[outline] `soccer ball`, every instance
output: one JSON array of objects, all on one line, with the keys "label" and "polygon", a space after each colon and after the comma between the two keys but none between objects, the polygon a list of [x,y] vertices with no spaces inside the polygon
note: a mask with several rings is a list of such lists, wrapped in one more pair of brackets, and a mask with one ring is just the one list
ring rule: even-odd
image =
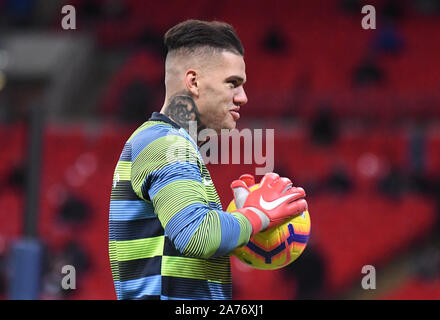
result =
[{"label": "soccer ball", "polygon": [[[246,245],[236,249],[232,252],[239,260],[252,267],[257,269],[268,270],[273,270],[283,268],[296,260],[302,253],[307,245],[311,229],[311,222],[308,210],[289,219],[281,224],[268,229],[251,237],[249,241]],[[227,207],[227,212],[232,212],[236,210],[235,202],[233,199]],[[259,184],[249,187],[251,191],[257,189]]]}]

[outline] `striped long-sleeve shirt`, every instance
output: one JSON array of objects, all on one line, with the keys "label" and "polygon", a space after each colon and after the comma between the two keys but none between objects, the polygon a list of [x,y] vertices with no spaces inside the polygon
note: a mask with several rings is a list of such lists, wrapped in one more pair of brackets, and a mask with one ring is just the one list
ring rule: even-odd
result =
[{"label": "striped long-sleeve shirt", "polygon": [[249,221],[239,213],[229,213],[222,210],[221,203],[212,180],[195,143],[186,131],[162,114],[153,113],[152,117],[137,129],[127,141],[121,154],[114,173],[109,216],[109,253],[114,284],[118,299],[232,299],[232,289],[229,253],[234,249],[247,243],[251,233],[251,227]]}]

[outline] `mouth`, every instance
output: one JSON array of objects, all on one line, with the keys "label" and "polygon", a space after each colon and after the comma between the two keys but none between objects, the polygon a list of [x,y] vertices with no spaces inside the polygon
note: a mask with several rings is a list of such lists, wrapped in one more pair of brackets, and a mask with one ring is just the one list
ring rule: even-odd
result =
[{"label": "mouth", "polygon": [[240,113],[239,112],[240,108],[239,107],[235,107],[237,108],[234,108],[229,111],[233,117],[236,122],[240,117]]}]

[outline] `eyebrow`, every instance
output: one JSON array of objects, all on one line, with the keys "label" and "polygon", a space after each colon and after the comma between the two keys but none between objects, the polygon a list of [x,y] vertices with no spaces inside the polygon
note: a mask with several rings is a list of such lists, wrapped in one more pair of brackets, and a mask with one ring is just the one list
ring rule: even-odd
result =
[{"label": "eyebrow", "polygon": [[234,75],[229,77],[225,80],[228,81],[226,82],[234,80],[240,82],[238,83],[245,84],[246,82],[246,80],[240,76]]}]

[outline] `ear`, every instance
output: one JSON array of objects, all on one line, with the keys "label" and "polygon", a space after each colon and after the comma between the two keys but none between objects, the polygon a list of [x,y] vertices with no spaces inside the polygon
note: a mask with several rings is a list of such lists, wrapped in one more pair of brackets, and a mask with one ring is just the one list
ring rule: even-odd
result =
[{"label": "ear", "polygon": [[187,90],[193,94],[194,96],[198,97],[199,95],[198,76],[197,71],[193,69],[189,69],[185,74],[185,83]]}]

